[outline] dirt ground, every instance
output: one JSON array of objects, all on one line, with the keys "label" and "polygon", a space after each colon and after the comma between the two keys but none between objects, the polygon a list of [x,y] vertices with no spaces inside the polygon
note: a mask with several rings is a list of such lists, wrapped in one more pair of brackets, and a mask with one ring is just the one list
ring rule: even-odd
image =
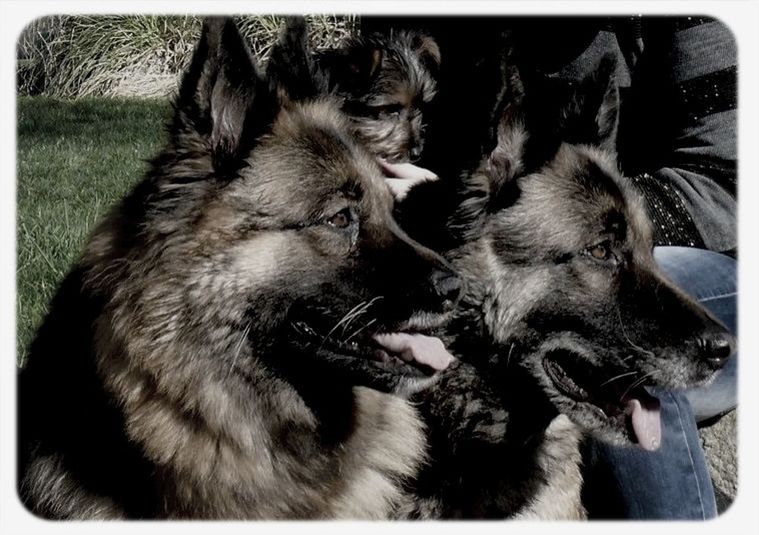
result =
[{"label": "dirt ground", "polygon": [[723,512],[733,503],[737,490],[737,411],[733,411],[708,427],[704,427],[699,430],[707,461],[709,463],[716,497],[718,512]]}]

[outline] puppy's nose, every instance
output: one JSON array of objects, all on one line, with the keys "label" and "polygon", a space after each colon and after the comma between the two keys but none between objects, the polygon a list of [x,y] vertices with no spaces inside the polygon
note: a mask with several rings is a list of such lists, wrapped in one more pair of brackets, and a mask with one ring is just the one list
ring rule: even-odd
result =
[{"label": "puppy's nose", "polygon": [[727,360],[734,353],[735,340],[733,336],[723,330],[718,331],[708,331],[700,338],[699,343],[702,356],[712,369],[716,370],[722,368]]},{"label": "puppy's nose", "polygon": [[442,299],[444,308],[451,310],[458,300],[460,296],[462,285],[461,279],[451,271],[436,269],[432,273],[430,279],[436,295]]},{"label": "puppy's nose", "polygon": [[417,145],[414,145],[409,151],[409,157],[412,163],[416,161],[420,158],[422,150],[421,146]]}]

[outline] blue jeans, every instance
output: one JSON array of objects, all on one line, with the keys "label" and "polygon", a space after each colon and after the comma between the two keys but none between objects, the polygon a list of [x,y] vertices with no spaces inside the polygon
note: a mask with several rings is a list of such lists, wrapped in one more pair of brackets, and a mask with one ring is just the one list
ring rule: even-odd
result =
[{"label": "blue jeans", "polygon": [[[661,402],[662,446],[654,453],[637,447],[614,446],[593,440],[589,441],[585,453],[585,476],[584,499],[591,518],[664,519],[705,519],[715,517],[717,513],[713,487],[696,428],[696,420],[706,419],[727,412],[736,406],[736,380],[737,358],[734,354],[709,386],[682,392],[651,390]],[[736,333],[736,261],[730,257],[709,251],[680,247],[659,247],[654,250],[656,261],[671,280],[709,309],[731,332]]]}]

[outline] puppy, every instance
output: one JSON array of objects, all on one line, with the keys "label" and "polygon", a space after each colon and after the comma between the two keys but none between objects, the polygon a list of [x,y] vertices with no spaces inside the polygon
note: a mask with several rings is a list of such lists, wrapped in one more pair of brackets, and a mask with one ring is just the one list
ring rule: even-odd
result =
[{"label": "puppy", "polygon": [[390,163],[413,162],[420,158],[424,142],[424,130],[423,115],[426,107],[436,94],[436,75],[441,60],[439,48],[432,38],[419,32],[405,31],[387,35],[375,34],[350,40],[344,47],[316,52],[317,63],[327,80],[330,91],[339,97],[344,111],[351,119],[356,136],[378,157]]}]

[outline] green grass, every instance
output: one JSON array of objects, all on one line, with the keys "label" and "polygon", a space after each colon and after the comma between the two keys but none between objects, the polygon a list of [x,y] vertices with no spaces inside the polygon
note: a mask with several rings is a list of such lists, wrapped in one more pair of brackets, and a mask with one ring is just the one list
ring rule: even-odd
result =
[{"label": "green grass", "polygon": [[153,156],[164,137],[164,125],[170,117],[170,106],[168,100],[152,100],[88,98],[72,101],[40,97],[20,97],[18,107],[17,203],[17,252],[18,256],[17,275],[18,363],[23,361],[30,341],[44,314],[57,286],[80,253],[86,239],[93,227],[105,213],[142,175],[146,167],[145,160]]}]

